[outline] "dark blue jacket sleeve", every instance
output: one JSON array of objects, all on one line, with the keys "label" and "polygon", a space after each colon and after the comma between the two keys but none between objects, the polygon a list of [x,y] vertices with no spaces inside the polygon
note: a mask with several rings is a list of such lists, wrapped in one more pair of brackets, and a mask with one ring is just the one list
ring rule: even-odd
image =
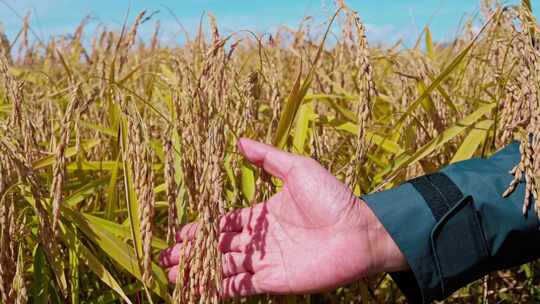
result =
[{"label": "dark blue jacket sleeve", "polygon": [[427,303],[445,298],[458,289],[492,271],[518,265],[540,257],[540,242],[539,221],[531,202],[527,214],[523,216],[522,209],[525,191],[524,181],[519,184],[517,188],[510,196],[503,199],[502,195],[514,177],[508,172],[520,161],[519,144],[514,143],[487,159],[473,159],[449,165],[437,173],[412,180],[390,190],[364,196],[363,199],[374,212],[405,256],[411,270],[390,274],[411,303]]}]

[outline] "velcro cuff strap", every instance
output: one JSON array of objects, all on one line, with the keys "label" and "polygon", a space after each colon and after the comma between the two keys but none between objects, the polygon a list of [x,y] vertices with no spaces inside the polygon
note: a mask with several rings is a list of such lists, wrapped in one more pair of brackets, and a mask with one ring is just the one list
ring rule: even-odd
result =
[{"label": "velcro cuff strap", "polygon": [[434,217],[437,222],[456,204],[463,198],[463,193],[451,179],[443,173],[439,172],[436,173],[416,178],[409,181],[424,199],[431,211]]},{"label": "velcro cuff strap", "polygon": [[480,217],[474,206],[473,200],[471,196],[467,196],[455,204],[453,208],[437,223],[432,232],[431,237],[432,247],[438,272],[441,279],[441,284],[442,296],[438,299],[443,299],[462,286],[464,282],[469,282],[480,277],[489,270],[487,262],[489,255],[489,249],[483,231]]},{"label": "velcro cuff strap", "polygon": [[485,262],[489,254],[480,219],[471,196],[465,197],[458,187],[446,174],[439,172],[429,175],[419,177],[409,181],[424,199],[432,213],[436,223],[431,234],[431,244],[437,271],[440,282],[440,294],[434,291],[435,298],[441,300],[460,287],[465,278],[479,278],[484,272]]}]

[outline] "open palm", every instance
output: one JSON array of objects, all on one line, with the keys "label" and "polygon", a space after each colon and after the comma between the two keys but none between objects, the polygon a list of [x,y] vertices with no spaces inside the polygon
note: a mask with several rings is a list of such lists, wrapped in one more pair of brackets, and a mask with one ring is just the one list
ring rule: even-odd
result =
[{"label": "open palm", "polygon": [[[283,188],[267,201],[248,208],[236,210],[224,216],[220,222],[220,250],[223,254],[223,285],[222,292],[224,297],[244,296],[262,293],[283,294],[317,292],[334,288],[372,273],[390,269],[396,270],[405,268],[406,264],[401,254],[380,223],[365,204],[353,196],[349,189],[313,159],[294,155],[248,139],[241,139],[238,146],[243,155],[251,162],[283,181]],[[194,239],[198,229],[197,222],[183,226],[177,235],[178,245],[163,252],[160,258],[162,266],[169,268],[169,279],[174,282],[176,278],[181,243]]]}]

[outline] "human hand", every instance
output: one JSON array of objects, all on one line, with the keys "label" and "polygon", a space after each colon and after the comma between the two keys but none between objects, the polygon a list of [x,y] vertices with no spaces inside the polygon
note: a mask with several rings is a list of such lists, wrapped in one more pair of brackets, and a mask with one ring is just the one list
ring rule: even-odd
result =
[{"label": "human hand", "polygon": [[[313,159],[285,152],[268,145],[247,139],[241,139],[238,144],[239,149],[246,159],[283,181],[283,188],[267,201],[248,208],[234,210],[221,218],[219,248],[222,253],[223,286],[222,297],[246,296],[263,293],[274,294],[303,294],[329,290],[377,272],[404,270],[408,268],[405,258],[379,221],[366,204],[354,196],[348,188]],[[177,234],[177,245],[162,252],[159,263],[168,269],[169,281],[176,282],[181,244],[194,240],[198,227],[197,223],[191,223],[182,227]]]}]

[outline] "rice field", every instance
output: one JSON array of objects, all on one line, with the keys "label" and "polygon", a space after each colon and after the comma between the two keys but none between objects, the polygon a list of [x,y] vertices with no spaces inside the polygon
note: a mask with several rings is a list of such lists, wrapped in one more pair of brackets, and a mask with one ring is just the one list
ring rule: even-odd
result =
[{"label": "rice field", "polygon": [[[540,132],[539,83],[540,29],[528,2],[507,7],[483,0],[480,17],[466,22],[455,40],[436,43],[427,26],[414,45],[369,46],[360,15],[338,0],[335,15],[322,28],[305,20],[298,29],[282,28],[273,33],[242,32],[222,34],[218,21],[209,13],[195,35],[187,35],[181,46],[159,42],[160,24],[144,11],[126,22],[121,31],[104,30],[89,37],[85,36],[86,19],[71,33],[44,41],[33,39],[29,16],[13,42],[0,35],[0,303],[216,303],[221,273],[220,253],[217,249],[219,215],[263,201],[275,192],[280,184],[244,160],[235,148],[239,137],[248,137],[317,160],[359,195],[390,188],[414,177],[432,172],[446,165],[473,157],[486,157],[513,140],[522,141],[523,160],[513,173],[519,178],[525,173],[529,195],[536,197],[540,173],[540,142],[528,142],[528,134]],[[540,299],[538,263],[534,262],[514,269],[496,272],[458,291],[444,303],[528,302]],[[327,293],[283,297],[261,296],[233,300],[241,303],[405,303],[405,299],[388,276],[381,274]],[[174,243],[175,230],[194,219],[204,224],[186,260],[191,265],[183,270],[190,283],[168,284],[165,272],[157,264],[158,253]],[[142,26],[155,26],[152,39],[143,41],[137,31]],[[205,286],[200,293],[195,286]]]}]

